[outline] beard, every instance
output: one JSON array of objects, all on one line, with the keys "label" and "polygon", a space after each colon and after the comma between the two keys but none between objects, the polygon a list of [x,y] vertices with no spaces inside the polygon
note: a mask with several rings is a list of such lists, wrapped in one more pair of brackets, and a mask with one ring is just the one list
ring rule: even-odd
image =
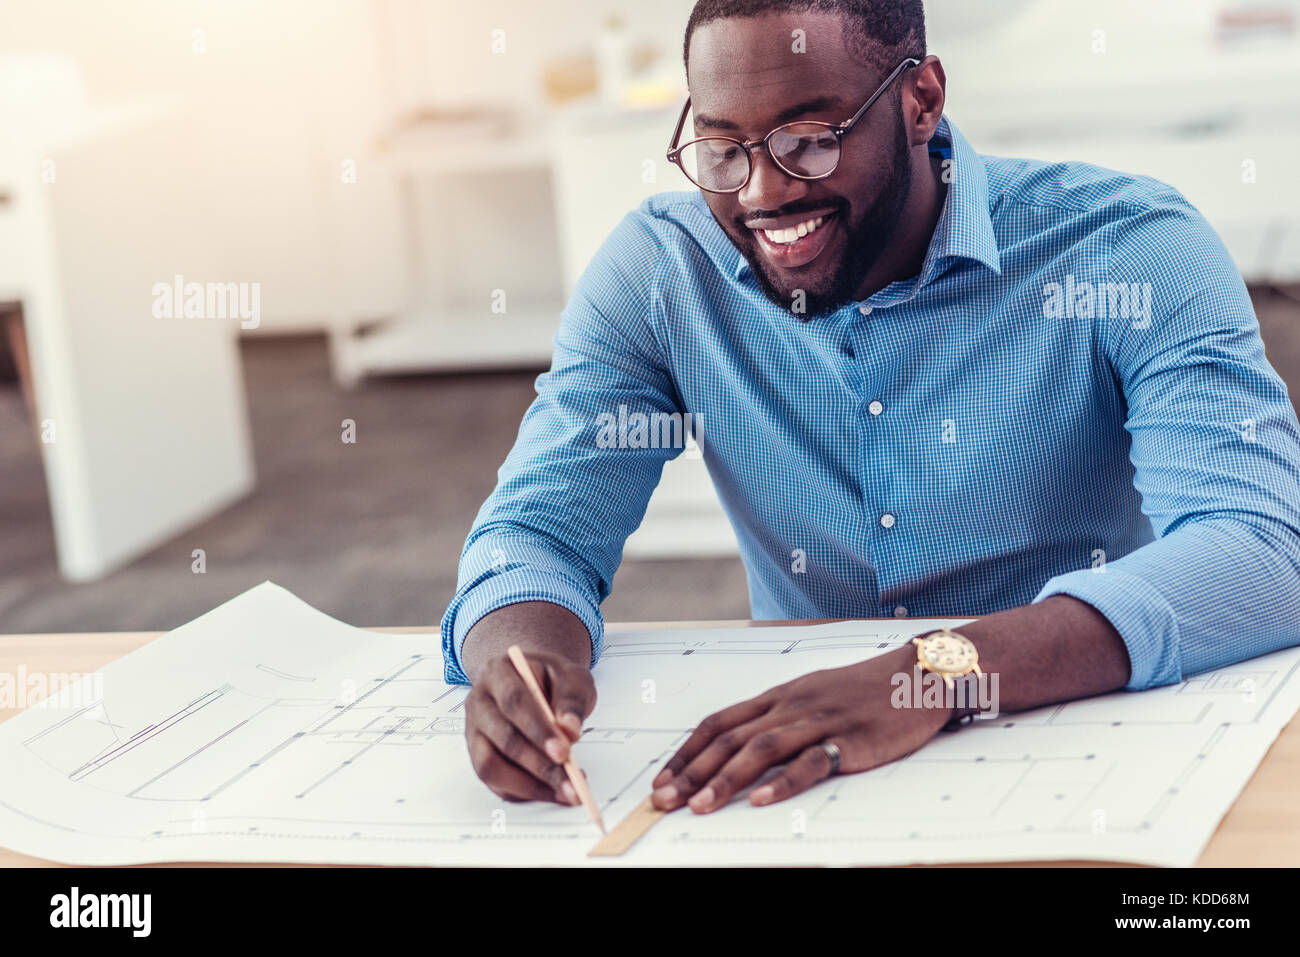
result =
[{"label": "beard", "polygon": [[[896,127],[888,177],[876,199],[855,223],[851,220],[849,201],[839,196],[834,204],[837,217],[845,223],[846,237],[845,249],[827,281],[822,283],[821,288],[811,289],[802,284],[788,285],[769,271],[760,254],[751,230],[737,218],[731,237],[751,268],[764,295],[777,305],[804,321],[829,314],[856,300],[856,295],[896,231],[901,213],[910,192],[911,176],[906,132],[900,111]],[[785,215],[826,208],[825,201],[807,201],[790,205],[779,212]],[[802,312],[795,312],[797,290],[803,291]]]}]

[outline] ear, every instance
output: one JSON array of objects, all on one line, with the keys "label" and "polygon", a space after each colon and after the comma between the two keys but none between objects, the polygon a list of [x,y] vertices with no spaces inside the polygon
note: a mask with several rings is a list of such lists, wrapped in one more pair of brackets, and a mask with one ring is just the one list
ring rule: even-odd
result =
[{"label": "ear", "polygon": [[910,147],[923,146],[930,141],[941,119],[946,100],[946,76],[941,62],[938,57],[931,55],[925,57],[920,64],[905,73],[901,96],[903,112]]}]

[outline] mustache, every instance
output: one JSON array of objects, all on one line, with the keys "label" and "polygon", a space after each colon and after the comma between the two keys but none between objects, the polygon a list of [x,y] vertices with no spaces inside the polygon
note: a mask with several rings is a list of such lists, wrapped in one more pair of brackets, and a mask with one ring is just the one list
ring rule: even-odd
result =
[{"label": "mustache", "polygon": [[832,199],[804,200],[786,205],[778,210],[755,210],[735,218],[734,223],[739,228],[747,228],[749,223],[766,219],[774,219],[808,212],[829,210],[838,213],[848,208],[849,202],[841,196]]}]

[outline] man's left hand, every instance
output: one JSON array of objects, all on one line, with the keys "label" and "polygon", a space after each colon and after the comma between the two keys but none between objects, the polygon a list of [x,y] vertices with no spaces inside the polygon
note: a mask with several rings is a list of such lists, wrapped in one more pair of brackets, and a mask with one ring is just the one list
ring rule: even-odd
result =
[{"label": "man's left hand", "polygon": [[831,759],[820,744],[829,741],[840,749],[840,773],[863,772],[907,755],[929,741],[953,715],[945,708],[900,708],[891,706],[892,678],[900,672],[915,680],[916,653],[910,645],[854,665],[810,673],[706,717],[654,780],[653,804],[661,810],[673,810],[687,801],[694,812],[705,813],[726,805],[735,795],[761,778],[770,769],[785,763],[784,770],[749,794],[752,805],[772,804],[802,792],[831,774]]}]

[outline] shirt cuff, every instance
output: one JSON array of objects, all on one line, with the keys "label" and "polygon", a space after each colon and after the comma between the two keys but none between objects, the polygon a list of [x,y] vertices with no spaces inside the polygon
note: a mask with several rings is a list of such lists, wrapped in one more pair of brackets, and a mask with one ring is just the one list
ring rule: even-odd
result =
[{"label": "shirt cuff", "polygon": [[1056,594],[1068,595],[1092,605],[1110,621],[1126,645],[1130,659],[1131,675],[1123,690],[1135,691],[1179,681],[1182,677],[1181,658],[1179,652],[1179,626],[1173,608],[1157,588],[1145,579],[1117,568],[1107,567],[1104,571],[1078,570],[1057,576],[1049,580],[1034,599],[1034,604]]},{"label": "shirt cuff", "polygon": [[471,684],[461,665],[461,653],[465,638],[470,630],[481,618],[503,606],[525,601],[545,601],[562,606],[578,617],[587,628],[592,646],[590,666],[595,666],[603,646],[603,621],[597,607],[582,589],[566,579],[547,574],[534,568],[518,567],[486,577],[459,595],[448,608],[441,623],[444,664],[444,679],[450,684]]}]

